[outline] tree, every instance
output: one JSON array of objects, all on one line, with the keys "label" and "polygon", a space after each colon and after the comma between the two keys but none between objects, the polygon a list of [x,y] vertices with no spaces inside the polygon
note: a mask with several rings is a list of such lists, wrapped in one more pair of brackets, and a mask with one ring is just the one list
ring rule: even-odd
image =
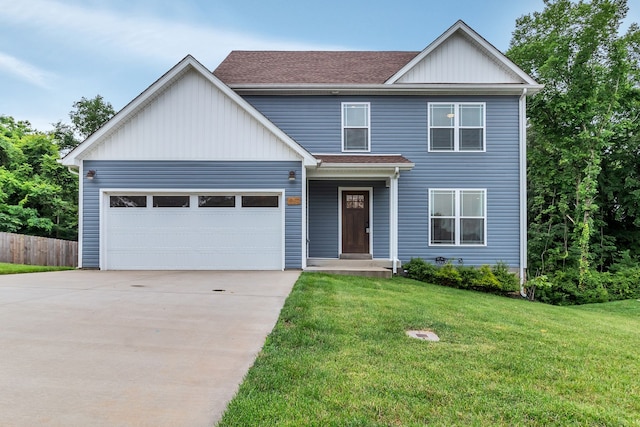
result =
[{"label": "tree", "polygon": [[[529,188],[529,202],[531,267],[543,272],[568,266],[578,268],[582,285],[590,268],[603,268],[611,253],[621,250],[616,245],[620,236],[612,235],[607,223],[612,212],[629,209],[616,189],[616,194],[601,194],[606,180],[622,178],[603,170],[603,165],[638,169],[637,157],[630,157],[637,148],[638,116],[640,112],[639,73],[640,32],[634,23],[625,34],[620,35],[620,26],[628,11],[626,0],[594,0],[590,1],[544,0],[545,10],[518,18],[507,56],[546,87],[530,100],[527,113],[530,121],[528,184]],[[616,161],[613,157],[620,155],[629,162]]]},{"label": "tree", "polygon": [[55,237],[73,240],[77,238],[77,223],[78,179],[63,166],[58,163],[59,150],[52,136],[33,130],[28,122],[17,122],[11,117],[0,116],[0,151],[2,152],[0,168],[0,231],[12,232],[51,237]]},{"label": "tree", "polygon": [[83,140],[95,132],[115,114],[115,111],[110,103],[105,101],[101,95],[97,95],[90,100],[83,97],[78,101],[73,104],[73,109],[69,114],[75,133]]}]

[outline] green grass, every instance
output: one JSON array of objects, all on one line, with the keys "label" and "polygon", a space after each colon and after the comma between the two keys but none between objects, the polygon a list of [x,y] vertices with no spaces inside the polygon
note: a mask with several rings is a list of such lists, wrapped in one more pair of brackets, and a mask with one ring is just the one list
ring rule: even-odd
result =
[{"label": "green grass", "polygon": [[[431,285],[402,278],[386,280],[304,273],[300,278],[287,301],[275,328],[221,421],[219,426],[453,426],[574,425],[579,426],[640,425],[640,301],[630,300],[590,306],[559,307]],[[439,335],[441,342],[426,342],[406,337],[405,330],[429,328]]]},{"label": "green grass", "polygon": [[41,266],[28,265],[20,264],[0,263],[0,275],[5,274],[29,273],[36,272],[54,271],[63,270],[70,270],[74,268],[72,267]]}]

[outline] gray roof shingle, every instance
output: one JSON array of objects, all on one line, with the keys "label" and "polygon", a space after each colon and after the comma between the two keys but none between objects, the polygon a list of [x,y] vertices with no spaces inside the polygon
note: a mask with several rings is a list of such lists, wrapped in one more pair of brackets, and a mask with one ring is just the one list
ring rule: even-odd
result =
[{"label": "gray roof shingle", "polygon": [[214,71],[214,75],[228,85],[241,84],[382,84],[416,56],[420,52],[378,51],[232,51]]}]

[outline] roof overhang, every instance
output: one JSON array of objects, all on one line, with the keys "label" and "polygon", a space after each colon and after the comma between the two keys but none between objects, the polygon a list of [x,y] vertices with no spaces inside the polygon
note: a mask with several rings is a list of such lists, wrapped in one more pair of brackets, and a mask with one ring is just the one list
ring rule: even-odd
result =
[{"label": "roof overhang", "polygon": [[410,171],[416,165],[399,154],[329,154],[325,155],[321,154],[313,154],[318,161],[317,167],[307,169],[307,176],[311,178],[336,179],[348,178],[369,179],[386,179],[397,175],[402,171]]},{"label": "roof overhang", "polygon": [[242,84],[230,85],[231,89],[241,95],[380,95],[520,95],[524,92],[531,95],[540,91],[545,86],[538,84],[500,84],[492,83],[488,84],[442,83],[434,83],[432,84],[368,84],[364,85],[324,84]]}]

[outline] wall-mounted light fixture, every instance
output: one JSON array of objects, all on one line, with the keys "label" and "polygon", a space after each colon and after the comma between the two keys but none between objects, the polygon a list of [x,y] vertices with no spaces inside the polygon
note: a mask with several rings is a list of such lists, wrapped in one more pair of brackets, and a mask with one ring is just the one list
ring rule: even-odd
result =
[{"label": "wall-mounted light fixture", "polygon": [[292,171],[289,171],[288,179],[291,181],[295,181],[296,179],[296,172],[294,170],[290,170]]},{"label": "wall-mounted light fixture", "polygon": [[94,179],[96,175],[96,171],[94,170],[88,170],[86,174],[86,178],[89,180],[93,180]]}]

